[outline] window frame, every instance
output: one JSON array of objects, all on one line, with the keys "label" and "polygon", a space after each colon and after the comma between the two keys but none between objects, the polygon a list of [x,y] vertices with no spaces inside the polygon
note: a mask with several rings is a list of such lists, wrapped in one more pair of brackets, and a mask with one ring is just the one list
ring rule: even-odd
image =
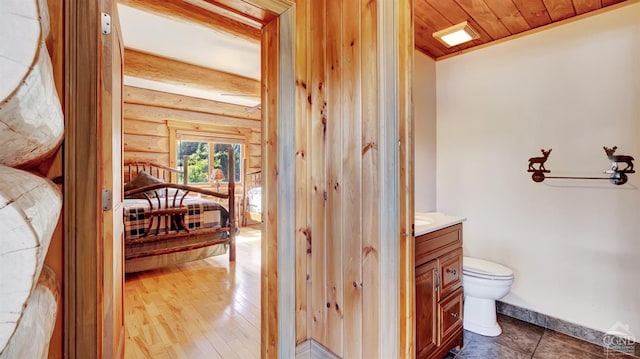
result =
[{"label": "window frame", "polygon": [[[208,177],[213,167],[213,149],[216,144],[240,145],[240,166],[236,166],[236,171],[239,172],[239,180],[235,182],[236,186],[242,186],[244,182],[245,162],[247,147],[245,135],[227,134],[223,134],[212,131],[197,131],[181,129],[168,125],[170,132],[170,167],[178,168],[178,145],[179,141],[205,142],[208,143]],[[208,180],[205,182],[199,182],[195,183],[187,182],[188,185],[199,187],[206,187],[210,185],[212,181]],[[229,181],[221,181],[220,184],[227,186]]]}]

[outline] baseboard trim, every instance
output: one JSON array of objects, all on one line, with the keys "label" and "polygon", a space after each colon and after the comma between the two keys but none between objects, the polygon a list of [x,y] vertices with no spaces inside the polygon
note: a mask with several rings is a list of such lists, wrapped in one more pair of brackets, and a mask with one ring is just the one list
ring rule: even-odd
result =
[{"label": "baseboard trim", "polygon": [[640,358],[640,343],[637,342],[639,333],[631,333],[628,327],[619,322],[612,324],[612,328],[606,333],[543,314],[507,303],[496,301],[496,308],[498,313],[518,319],[544,328],[562,333],[591,343],[602,347],[605,349],[619,352]]},{"label": "baseboard trim", "polygon": [[310,359],[311,345],[311,340],[306,340],[296,346],[295,358],[298,359]]},{"label": "baseboard trim", "polygon": [[341,359],[329,350],[314,340],[310,339],[303,342],[296,346],[296,359]]}]

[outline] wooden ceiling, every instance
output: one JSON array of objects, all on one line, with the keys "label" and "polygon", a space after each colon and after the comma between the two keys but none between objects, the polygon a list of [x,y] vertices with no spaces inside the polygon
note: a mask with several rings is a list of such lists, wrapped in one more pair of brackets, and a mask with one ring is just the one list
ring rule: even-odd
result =
[{"label": "wooden ceiling", "polygon": [[[436,59],[487,43],[583,14],[625,1],[626,0],[414,0],[415,46],[430,57]],[[433,38],[432,33],[467,20],[480,35],[479,39],[470,42],[449,48]]]},{"label": "wooden ceiling", "polygon": [[[247,113],[241,117],[247,117],[255,111],[255,103],[260,101],[260,80],[253,78],[256,63],[259,76],[261,27],[278,17],[276,13],[248,4],[242,0],[117,0],[120,5],[126,6],[129,10],[120,8],[125,49],[124,64],[125,86],[156,93],[164,92],[207,99],[210,104],[215,100],[220,103],[241,105]],[[238,62],[238,56],[252,56],[256,58],[243,58],[244,66],[231,66],[229,62]],[[143,21],[143,26],[126,28],[127,22]],[[149,17],[137,17],[130,9],[153,15]],[[198,25],[194,27],[175,27],[172,23]],[[212,33],[198,38],[194,32]],[[206,61],[206,55],[216,56],[215,60]],[[174,30],[173,37],[167,35],[167,28]],[[175,39],[195,36],[182,42]],[[163,36],[167,36],[164,41],[156,41]],[[141,42],[140,37],[150,40]],[[135,32],[137,36],[130,36],[131,32]],[[218,52],[225,55],[217,56]],[[195,28],[193,32],[186,31]],[[249,73],[241,72],[247,69]]]},{"label": "wooden ceiling", "polygon": [[118,0],[118,3],[161,16],[182,21],[194,23],[204,27],[228,33],[232,35],[259,44],[261,36],[261,27],[276,18],[277,14],[268,11],[246,3],[241,0],[165,0],[161,1],[151,0]]}]

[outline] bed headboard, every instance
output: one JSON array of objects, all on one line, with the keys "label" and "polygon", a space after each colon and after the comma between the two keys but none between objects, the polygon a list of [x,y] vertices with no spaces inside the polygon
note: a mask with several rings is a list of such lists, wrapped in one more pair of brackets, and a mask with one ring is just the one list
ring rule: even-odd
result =
[{"label": "bed headboard", "polygon": [[[123,164],[123,171],[124,183],[129,182],[135,178],[140,171],[144,171],[155,177],[162,179],[166,182],[174,183],[178,183],[178,176],[183,174],[183,179],[182,184],[187,185],[188,175],[188,166],[184,166],[184,171],[152,162],[128,161]],[[188,163],[188,156],[185,156],[184,163]]]}]

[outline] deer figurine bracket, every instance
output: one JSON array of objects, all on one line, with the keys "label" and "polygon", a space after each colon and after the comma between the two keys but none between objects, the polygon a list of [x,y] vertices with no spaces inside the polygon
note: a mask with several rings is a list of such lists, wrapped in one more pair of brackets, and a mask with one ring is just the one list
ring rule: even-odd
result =
[{"label": "deer figurine bracket", "polygon": [[[587,177],[565,176],[546,176],[545,173],[550,173],[550,171],[546,169],[544,165],[553,149],[546,150],[542,149],[542,156],[534,157],[529,158],[529,162],[527,172],[532,173],[532,180],[535,182],[543,182],[546,178],[561,179],[577,179],[600,180],[609,180],[612,184],[617,185],[625,184],[628,180],[627,174],[635,173],[633,161],[635,160],[632,156],[624,155],[616,155],[614,154],[617,149],[617,145],[611,148],[603,147],[608,159],[611,161],[611,168],[602,172],[611,175],[608,177]],[[620,163],[626,164],[626,167],[622,169],[618,168]]]}]

